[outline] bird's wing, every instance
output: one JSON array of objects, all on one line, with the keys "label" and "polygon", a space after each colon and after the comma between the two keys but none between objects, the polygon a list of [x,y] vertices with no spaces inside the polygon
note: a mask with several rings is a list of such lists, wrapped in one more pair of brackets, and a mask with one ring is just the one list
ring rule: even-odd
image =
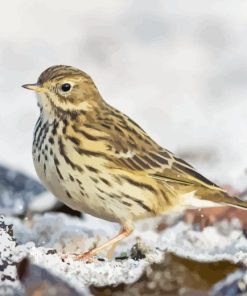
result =
[{"label": "bird's wing", "polygon": [[173,154],[164,149],[160,151],[154,150],[150,150],[142,151],[142,152],[130,150],[129,152],[124,154],[122,153],[115,157],[115,162],[119,167],[129,170],[141,171],[144,172],[154,179],[162,181],[167,183],[171,185],[173,184],[190,185],[201,185],[209,188],[221,190],[218,186],[197,172],[193,167],[183,160],[177,157]]},{"label": "bird's wing", "polygon": [[144,130],[127,116],[114,109],[107,117],[112,129],[107,131],[108,135],[110,132],[109,143],[110,148],[108,152],[111,156],[115,166],[122,169],[139,172],[147,174],[152,178],[165,182],[168,184],[195,185],[203,186],[216,190],[223,190],[215,184],[198,173],[192,166],[169,151],[163,148],[150,138]]}]

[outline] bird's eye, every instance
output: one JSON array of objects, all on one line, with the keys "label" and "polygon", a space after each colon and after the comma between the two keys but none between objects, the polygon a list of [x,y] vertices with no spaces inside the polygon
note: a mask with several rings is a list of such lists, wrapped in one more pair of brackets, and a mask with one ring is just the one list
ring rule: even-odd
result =
[{"label": "bird's eye", "polygon": [[62,84],[61,88],[63,92],[68,92],[71,88],[71,84],[67,83],[63,83],[65,84]]}]

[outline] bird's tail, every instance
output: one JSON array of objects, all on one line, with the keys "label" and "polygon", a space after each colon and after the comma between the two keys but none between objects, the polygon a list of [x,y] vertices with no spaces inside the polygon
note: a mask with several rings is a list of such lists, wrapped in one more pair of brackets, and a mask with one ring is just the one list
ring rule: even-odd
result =
[{"label": "bird's tail", "polygon": [[205,190],[205,188],[202,189],[204,190],[200,190],[200,188],[197,192],[201,199],[223,204],[231,206],[240,208],[245,209],[247,210],[247,201],[242,200],[238,197],[234,196],[230,196],[227,192],[218,190]]}]

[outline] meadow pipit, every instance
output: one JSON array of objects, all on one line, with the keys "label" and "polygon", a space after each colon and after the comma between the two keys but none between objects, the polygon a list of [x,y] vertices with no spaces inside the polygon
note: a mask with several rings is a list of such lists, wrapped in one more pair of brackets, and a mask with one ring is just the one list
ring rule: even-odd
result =
[{"label": "meadow pipit", "polygon": [[230,197],[225,190],[219,187],[201,175],[189,164],[155,143],[142,128],[127,116],[109,105],[103,100],[97,88],[92,80],[85,72],[70,66],[59,65],[51,67],[44,71],[35,84],[29,84],[22,86],[38,93],[38,103],[40,110],[40,115],[35,127],[33,143],[33,159],[37,174],[47,188],[61,201],[73,209],[86,212],[97,217],[110,221],[119,222],[122,226],[122,230],[116,237],[102,245],[83,254],[77,256],[77,259],[85,259],[128,236],[134,229],[133,224],[135,220],[154,216],[180,209],[190,208],[196,205],[201,206],[201,202],[211,201],[246,208],[247,203],[236,197]]}]

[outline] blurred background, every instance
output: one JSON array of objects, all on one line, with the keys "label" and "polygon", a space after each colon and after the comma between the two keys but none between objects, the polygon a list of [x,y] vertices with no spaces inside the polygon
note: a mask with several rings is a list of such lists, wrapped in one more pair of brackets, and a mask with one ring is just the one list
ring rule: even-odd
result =
[{"label": "blurred background", "polygon": [[41,72],[51,65],[60,64],[73,65],[86,71],[95,81],[103,97],[111,104],[128,114],[135,120],[161,144],[189,161],[203,173],[221,185],[228,184],[239,190],[243,190],[247,183],[246,169],[247,165],[247,130],[247,2],[242,0],[209,0],[205,1],[189,0],[162,0],[150,1],[146,0],[90,1],[77,0],[69,1],[56,0],[52,1],[30,0],[23,1],[13,0],[3,2],[0,13],[0,163],[14,169],[18,169],[31,176],[35,176],[31,155],[32,133],[39,112],[34,94],[21,88],[22,84],[35,82]]}]

